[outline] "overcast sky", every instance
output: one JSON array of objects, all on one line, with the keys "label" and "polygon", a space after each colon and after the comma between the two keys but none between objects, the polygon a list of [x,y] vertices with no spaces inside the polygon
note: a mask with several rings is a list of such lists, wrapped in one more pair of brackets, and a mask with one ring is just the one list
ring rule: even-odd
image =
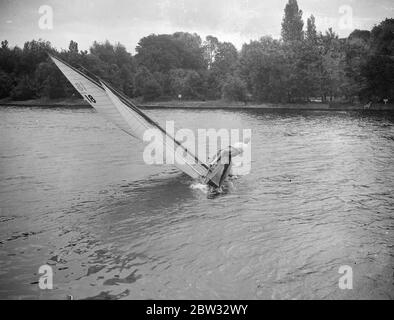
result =
[{"label": "overcast sky", "polygon": [[[210,34],[217,36],[219,40],[232,42],[240,49],[243,43],[267,34],[279,39],[283,13],[287,0],[119,0],[107,1],[101,0],[0,0],[0,40],[7,39],[11,45],[23,46],[24,41],[41,38],[50,41],[57,49],[67,48],[70,40],[78,41],[80,49],[88,49],[94,40],[103,41],[107,39],[113,42],[121,42],[133,53],[140,38],[153,33],[172,33],[176,31],[196,32],[203,38]],[[370,29],[376,24],[385,19],[394,17],[394,0],[299,0],[298,4],[304,13],[304,20],[312,14],[315,16],[318,30],[323,31],[331,27],[341,36],[346,36],[354,29]],[[47,22],[43,18],[48,11],[39,13],[39,8],[45,4],[53,9],[53,29],[41,29],[38,22]]]}]

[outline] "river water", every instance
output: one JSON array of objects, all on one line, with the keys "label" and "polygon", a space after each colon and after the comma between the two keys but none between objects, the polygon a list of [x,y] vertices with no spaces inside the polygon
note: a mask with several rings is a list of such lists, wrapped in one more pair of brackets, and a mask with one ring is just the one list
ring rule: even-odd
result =
[{"label": "river water", "polygon": [[[244,128],[252,130],[252,169],[250,174],[233,181],[233,188],[226,194],[211,199],[193,185],[193,181],[169,167],[146,165],[142,159],[143,145],[117,129],[91,109],[68,109],[4,108],[0,109],[0,299],[64,299],[70,294],[76,299],[97,298],[122,299],[394,299],[394,115],[385,113],[327,112],[291,112],[200,110],[150,110],[146,112],[157,120],[173,120],[180,128]],[[40,290],[38,269],[44,264],[51,265],[54,273],[52,290]],[[352,289],[343,290],[339,288],[341,266],[351,267]]]}]

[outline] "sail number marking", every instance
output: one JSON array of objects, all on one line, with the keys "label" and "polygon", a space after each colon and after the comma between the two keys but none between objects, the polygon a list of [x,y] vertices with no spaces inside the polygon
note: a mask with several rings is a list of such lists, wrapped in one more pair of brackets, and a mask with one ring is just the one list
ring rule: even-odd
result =
[{"label": "sail number marking", "polygon": [[76,82],[75,85],[76,89],[85,97],[88,102],[92,103],[96,103],[96,101],[92,95],[88,94],[87,95],[87,90],[85,86],[81,83],[80,82]]},{"label": "sail number marking", "polygon": [[96,103],[96,100],[90,95],[85,95],[85,98],[89,101],[87,102]]}]

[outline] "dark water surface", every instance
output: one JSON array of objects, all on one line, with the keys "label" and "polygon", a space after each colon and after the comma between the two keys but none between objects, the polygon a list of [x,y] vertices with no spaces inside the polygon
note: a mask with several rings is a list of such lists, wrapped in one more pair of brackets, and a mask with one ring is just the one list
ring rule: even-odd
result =
[{"label": "dark water surface", "polygon": [[[70,110],[60,109],[0,108],[0,298],[16,299],[37,298],[64,299],[69,293],[76,299],[92,298],[173,299],[215,298],[282,299],[394,298],[394,118],[392,114],[336,112],[284,112],[202,110],[147,110],[155,119],[175,121],[177,126],[188,128],[252,128],[252,173],[233,182],[235,190],[225,195],[209,200],[203,192],[190,188],[193,182],[170,167],[146,166],[142,158],[143,146],[111,125],[90,109]],[[45,264],[51,265],[55,273],[53,291],[43,291],[38,288],[38,268]],[[353,290],[342,290],[338,288],[339,268],[342,264],[353,268]]]}]

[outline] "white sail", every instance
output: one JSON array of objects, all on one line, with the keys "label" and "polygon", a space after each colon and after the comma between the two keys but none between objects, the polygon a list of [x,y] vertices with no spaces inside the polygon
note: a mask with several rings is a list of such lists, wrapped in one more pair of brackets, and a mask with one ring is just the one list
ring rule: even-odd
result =
[{"label": "white sail", "polygon": [[[190,176],[194,178],[198,178],[204,176],[208,170],[206,169],[196,162],[197,161],[192,154],[186,152],[186,150],[176,143],[172,137],[168,136],[168,134],[160,130],[159,127],[154,126],[152,127],[159,130],[157,137],[162,141],[158,141],[165,147],[165,150],[167,150],[174,155],[174,165],[179,169]],[[134,112],[121,101],[105,84],[101,82],[102,86],[114,105],[122,116],[130,125],[137,134],[137,135],[144,134],[145,128],[142,133],[140,131],[143,127],[144,121],[139,119],[134,116]]]},{"label": "white sail", "polygon": [[163,133],[163,144],[169,151],[174,153],[175,165],[176,167],[191,177],[196,179],[205,177],[209,169],[207,165],[201,161],[193,154],[185,148],[156,123],[135,106],[124,96],[101,81],[93,79],[59,59],[55,57],[50,56],[53,61],[75,88],[90,105],[106,118],[128,134],[142,140],[146,130],[155,128],[159,130]]},{"label": "white sail", "polygon": [[[136,133],[129,125],[116,108],[100,84],[90,79],[80,72],[57,58],[51,56],[51,58],[57,66],[75,88],[87,102],[103,116],[124,131],[135,137],[142,139],[142,137],[138,135],[138,130]],[[149,127],[145,121],[143,130]]]}]

